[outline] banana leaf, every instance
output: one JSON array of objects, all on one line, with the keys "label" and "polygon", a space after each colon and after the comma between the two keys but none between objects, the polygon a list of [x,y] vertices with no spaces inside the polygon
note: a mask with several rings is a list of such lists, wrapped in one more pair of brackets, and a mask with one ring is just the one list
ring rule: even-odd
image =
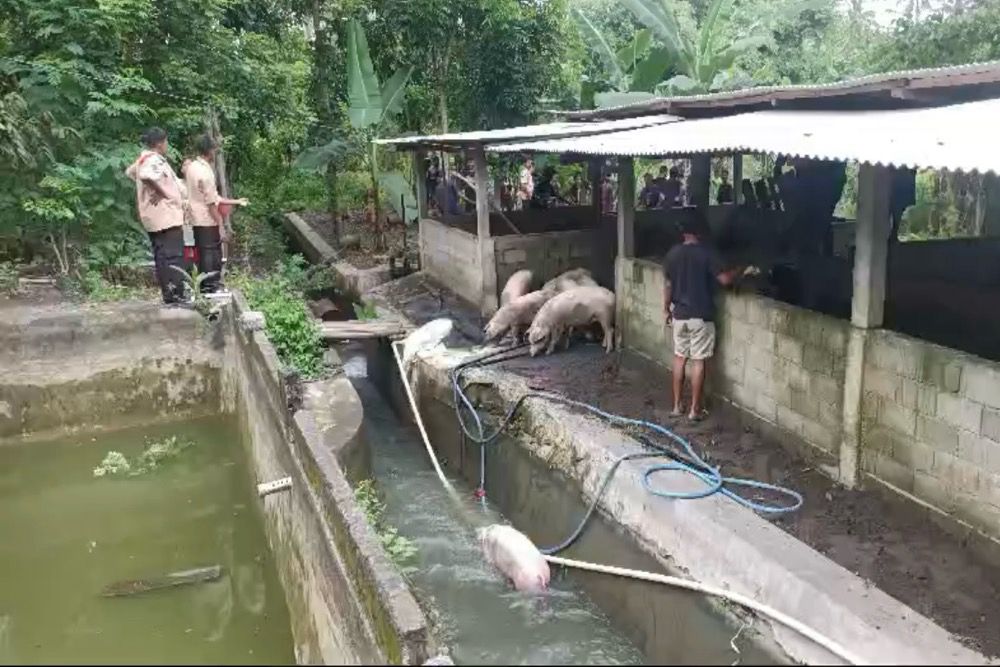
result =
[{"label": "banana leaf", "polygon": [[671,62],[671,55],[668,49],[662,47],[658,47],[649,51],[648,55],[637,63],[632,75],[630,90],[635,91],[651,91],[663,78]]},{"label": "banana leaf", "polygon": [[414,68],[412,66],[408,68],[399,68],[386,82],[382,89],[381,96],[381,100],[383,107],[382,118],[397,114],[402,110],[403,103],[405,99],[406,87]]},{"label": "banana leaf", "polygon": [[381,88],[371,60],[367,40],[362,26],[358,21],[352,19],[348,25],[347,65],[348,73],[348,114],[351,124],[356,128],[365,128],[380,122],[383,114],[383,105],[381,97]]},{"label": "banana leaf", "polygon": [[[416,220],[419,215],[416,198],[413,193],[413,188],[401,172],[386,172],[379,175],[380,188],[385,192],[390,205],[397,214],[408,224]],[[401,211],[401,195],[403,200]]]}]

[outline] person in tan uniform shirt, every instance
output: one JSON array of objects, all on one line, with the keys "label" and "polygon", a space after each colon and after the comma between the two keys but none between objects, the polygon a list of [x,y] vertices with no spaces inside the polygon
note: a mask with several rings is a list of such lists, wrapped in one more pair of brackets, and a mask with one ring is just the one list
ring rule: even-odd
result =
[{"label": "person in tan uniform shirt", "polygon": [[150,128],[141,137],[145,148],[136,160],[126,170],[126,175],[137,184],[137,203],[139,218],[151,241],[157,278],[160,285],[163,301],[169,305],[183,301],[183,280],[181,274],[170,267],[183,268],[184,189],[166,158],[168,142],[166,132],[159,128]]},{"label": "person in tan uniform shirt", "polygon": [[247,205],[246,199],[233,200],[219,197],[216,175],[212,165],[218,146],[210,135],[205,134],[198,137],[195,145],[198,155],[194,160],[185,163],[183,170],[188,197],[190,219],[198,252],[198,269],[203,274],[216,272],[216,276],[206,279],[202,284],[202,291],[208,293],[219,291],[222,266],[222,243],[228,237],[226,216],[222,212],[222,207]]}]

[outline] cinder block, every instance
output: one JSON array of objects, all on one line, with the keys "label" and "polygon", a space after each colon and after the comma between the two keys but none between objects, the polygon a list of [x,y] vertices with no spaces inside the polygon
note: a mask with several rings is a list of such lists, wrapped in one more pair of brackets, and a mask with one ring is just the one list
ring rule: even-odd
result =
[{"label": "cinder block", "polygon": [[838,444],[837,439],[839,435],[839,430],[830,429],[817,422],[812,419],[805,419],[803,422],[803,436],[809,442],[820,447],[829,452],[835,452]]},{"label": "cinder block", "polygon": [[780,307],[773,305],[770,314],[770,327],[774,332],[790,336],[794,333],[792,325],[792,320],[790,312],[785,308]]},{"label": "cinder block", "polygon": [[811,372],[820,373],[828,375],[832,375],[832,359],[828,351],[813,344],[804,345],[802,364],[805,369]]},{"label": "cinder block", "polygon": [[824,331],[825,345],[830,351],[845,355],[846,353],[848,329],[839,322],[833,322],[826,325]]},{"label": "cinder block", "polygon": [[843,385],[832,377],[822,374],[813,374],[810,378],[810,390],[816,397],[819,402],[839,405],[843,397]]},{"label": "cinder block", "polygon": [[876,393],[887,398],[895,398],[898,387],[902,379],[891,372],[879,367],[866,365],[864,369],[863,384],[864,390]]},{"label": "cinder block", "polygon": [[842,428],[843,416],[842,401],[838,400],[835,402],[829,402],[819,401],[819,419],[820,423],[829,428]]},{"label": "cinder block", "polygon": [[956,497],[956,514],[963,519],[985,531],[994,535],[1000,522],[1000,507],[985,502],[980,494],[969,495],[959,493]]},{"label": "cinder block", "polygon": [[989,468],[991,454],[995,448],[1000,447],[996,442],[973,433],[963,431],[959,434],[957,452],[957,457],[962,460],[981,468]]},{"label": "cinder block", "polygon": [[914,470],[898,462],[892,458],[881,454],[875,453],[873,457],[874,474],[881,479],[891,484],[908,492],[912,492],[914,483]]},{"label": "cinder block", "polygon": [[756,397],[754,403],[754,411],[760,416],[770,422],[775,423],[776,421],[777,404],[773,398],[763,391],[756,392]]},{"label": "cinder block", "polygon": [[914,436],[916,431],[916,412],[901,405],[892,400],[883,400],[880,407],[879,421],[883,424],[902,434],[910,436]]},{"label": "cinder block", "polygon": [[963,392],[969,399],[994,408],[1000,408],[1000,371],[982,364],[969,363],[965,365],[963,372],[964,387]]},{"label": "cinder block", "polygon": [[952,453],[957,452],[959,437],[959,431],[954,427],[936,419],[917,415],[916,439],[937,450]]},{"label": "cinder block", "polygon": [[934,457],[933,472],[942,482],[945,488],[956,494],[959,492],[976,493],[979,488],[980,467],[947,453],[935,452]]},{"label": "cinder block", "polygon": [[776,411],[776,420],[778,425],[792,433],[800,436],[804,436],[804,418],[790,408],[778,404]]},{"label": "cinder block", "polygon": [[747,296],[747,310],[746,319],[748,323],[756,327],[765,328],[771,330],[769,310],[762,297]]},{"label": "cinder block", "polygon": [[797,364],[801,364],[803,356],[803,349],[804,347],[802,342],[786,335],[778,333],[776,336],[776,353],[782,357]]},{"label": "cinder block", "polygon": [[747,300],[740,295],[736,294],[726,294],[722,300],[722,310],[727,318],[730,318],[735,320],[746,321],[747,317]]},{"label": "cinder block", "polygon": [[990,408],[983,408],[980,432],[982,435],[995,441],[1000,442],[1000,411],[994,410]]},{"label": "cinder block", "polygon": [[946,512],[953,512],[957,506],[954,496],[949,493],[942,481],[932,474],[925,473],[920,471],[914,471],[914,488],[913,493],[922,500]]},{"label": "cinder block", "polygon": [[791,396],[791,408],[804,417],[810,420],[818,420],[819,416],[819,408],[817,399],[807,391],[803,392],[794,392]]},{"label": "cinder block", "polygon": [[935,450],[925,445],[909,440],[892,437],[893,447],[892,456],[896,461],[914,471],[919,471],[930,474],[933,468]]},{"label": "cinder block", "polygon": [[936,413],[939,419],[959,428],[976,433],[980,433],[983,406],[977,403],[960,396],[945,392],[939,392],[937,398],[937,409]]},{"label": "cinder block", "polygon": [[880,396],[873,392],[864,391],[862,395],[861,408],[862,416],[862,420],[867,423],[873,424],[877,424],[879,420],[879,413],[882,400]]}]

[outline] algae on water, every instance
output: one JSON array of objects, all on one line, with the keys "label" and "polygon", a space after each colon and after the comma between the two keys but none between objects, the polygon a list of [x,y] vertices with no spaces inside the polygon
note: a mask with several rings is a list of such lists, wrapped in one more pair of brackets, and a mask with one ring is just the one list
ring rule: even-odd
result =
[{"label": "algae on water", "polygon": [[149,473],[157,468],[164,462],[177,457],[183,451],[193,446],[193,442],[174,436],[171,436],[157,440],[147,440],[147,447],[140,455],[131,461],[121,452],[109,451],[100,464],[93,471],[94,477],[115,476],[137,476]]}]

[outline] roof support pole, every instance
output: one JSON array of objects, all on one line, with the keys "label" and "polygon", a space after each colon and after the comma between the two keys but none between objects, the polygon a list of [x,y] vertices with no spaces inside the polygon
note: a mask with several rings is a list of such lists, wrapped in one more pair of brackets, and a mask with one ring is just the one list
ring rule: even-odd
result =
[{"label": "roof support pole", "polygon": [[483,315],[490,316],[499,308],[494,242],[491,236],[490,227],[489,195],[490,183],[485,153],[482,146],[477,146],[470,151],[474,160],[477,225],[477,235],[478,259],[481,280],[480,307]]},{"label": "roof support pole", "polygon": [[870,331],[881,326],[883,322],[886,288],[888,237],[891,230],[890,207],[891,173],[886,167],[863,164],[859,168],[858,199],[853,286],[852,325],[848,342],[845,372],[842,424],[843,430],[839,454],[839,480],[850,489],[861,482],[860,462],[862,445],[862,402],[867,339]]},{"label": "roof support pole", "polygon": [[709,206],[709,201],[711,177],[711,155],[705,154],[700,154],[691,158],[691,169],[688,183],[690,204],[704,210]]},{"label": "roof support pole", "polygon": [[425,151],[421,150],[411,152],[413,179],[414,177],[417,203],[418,218],[422,219],[428,217],[428,194],[427,190],[426,169],[427,165],[426,161],[427,155]]},{"label": "roof support pole", "polygon": [[743,161],[744,157],[742,153],[737,153],[732,156],[733,163],[731,176],[733,189],[733,203],[738,206],[743,204],[742,182],[743,178]]},{"label": "roof support pole", "polygon": [[618,162],[618,196],[617,219],[617,240],[618,256],[630,258],[635,256],[634,222],[635,218],[635,174],[633,157],[619,157]]},{"label": "roof support pole", "polygon": [[591,199],[590,204],[594,212],[595,217],[600,220],[602,216],[600,188],[602,172],[603,158],[590,158],[588,162],[588,178],[591,188],[590,193]]}]

